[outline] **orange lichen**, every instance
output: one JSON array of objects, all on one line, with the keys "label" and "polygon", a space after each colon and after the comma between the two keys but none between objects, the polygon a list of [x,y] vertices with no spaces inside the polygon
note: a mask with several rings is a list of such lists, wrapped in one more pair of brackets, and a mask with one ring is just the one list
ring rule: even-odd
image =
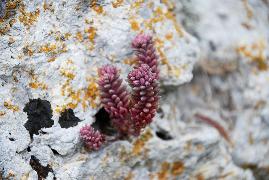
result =
[{"label": "orange lichen", "polygon": [[96,108],[97,106],[97,99],[99,96],[98,86],[96,82],[96,79],[92,77],[87,78],[88,85],[86,88],[78,89],[74,89],[71,85],[72,80],[75,78],[75,74],[73,72],[75,68],[73,64],[73,61],[69,59],[66,63],[66,67],[60,69],[60,74],[66,78],[66,80],[63,84],[61,90],[61,95],[67,98],[67,103],[63,105],[57,105],[55,111],[57,112],[61,112],[66,109],[68,108],[72,108],[72,109],[76,108],[80,103],[82,107],[84,111],[85,111],[87,107],[91,106],[92,108]]},{"label": "orange lichen", "polygon": [[137,60],[136,58],[128,58],[124,60],[123,61],[124,64],[132,65],[136,65],[138,61]]},{"label": "orange lichen", "polygon": [[48,59],[47,62],[54,62],[56,59],[56,57],[52,57]]},{"label": "orange lichen", "polygon": [[177,176],[181,174],[182,174],[183,170],[184,172],[185,166],[184,168],[184,163],[180,161],[175,161],[177,162],[172,163],[171,172],[172,175]]},{"label": "orange lichen", "polygon": [[56,60],[57,56],[65,52],[67,52],[67,48],[65,43],[46,43],[48,44],[41,45],[38,49],[38,53],[45,53],[49,56],[49,60],[48,58],[47,62],[52,62]]},{"label": "orange lichen", "polygon": [[139,31],[140,27],[139,23],[133,18],[131,18],[130,17],[129,22],[131,26],[131,29],[135,31]]},{"label": "orange lichen", "polygon": [[11,101],[4,101],[4,107],[8,109],[13,111],[14,112],[19,111],[19,107],[15,105],[13,105]]},{"label": "orange lichen", "polygon": [[25,9],[25,5],[21,5],[19,9],[19,10],[21,14],[19,17],[19,21],[25,25],[23,26],[26,26],[28,28],[36,22],[38,17],[39,17],[40,14],[40,10],[38,9],[34,10],[36,11],[31,12],[27,12]]},{"label": "orange lichen", "polygon": [[75,38],[80,42],[84,41],[83,40],[83,36],[81,32],[77,32]]},{"label": "orange lichen", "polygon": [[101,14],[104,13],[103,7],[98,3],[98,0],[92,0],[90,3],[91,10],[92,8],[97,14]]},{"label": "orange lichen", "polygon": [[46,53],[55,51],[57,48],[56,44],[48,44],[50,43],[46,44],[40,47],[39,49],[39,53],[43,53],[42,52]]},{"label": "orange lichen", "polygon": [[170,165],[171,164],[167,162],[163,162],[161,165],[161,168],[159,172],[158,173],[158,179],[161,180],[167,180],[169,176]]},{"label": "orange lichen", "polygon": [[268,68],[268,64],[266,62],[266,57],[264,51],[265,53],[266,46],[265,42],[262,40],[261,40],[256,43],[254,43],[250,46],[248,46],[244,45],[237,48],[236,51],[240,54],[241,54],[246,57],[250,59],[256,64],[258,69],[261,70],[267,70]]},{"label": "orange lichen", "polygon": [[131,8],[136,8],[137,9],[141,7],[141,5],[146,1],[142,0],[135,0],[133,4],[132,3]]},{"label": "orange lichen", "polygon": [[99,98],[98,84],[97,86],[96,79],[94,78],[90,78],[88,79],[89,83],[88,86],[86,90],[84,90],[84,97],[82,103],[83,109],[85,110],[87,106],[87,102],[89,102],[92,108],[96,108],[97,107],[96,100],[98,96]]},{"label": "orange lichen", "polygon": [[32,81],[28,83],[30,84],[28,84],[30,88],[34,89],[38,89],[39,88],[43,90],[47,90],[48,88],[46,84],[42,82],[39,82],[38,78],[34,72],[32,71],[29,72],[29,73],[31,80]]},{"label": "orange lichen", "polygon": [[75,74],[72,72],[68,70],[64,69],[60,69],[60,74],[65,77],[72,80],[75,78]]},{"label": "orange lichen", "polygon": [[143,150],[146,143],[146,142],[150,140],[150,137],[151,139],[153,135],[152,134],[150,130],[148,130],[140,136],[139,139],[136,140],[133,145],[132,153],[135,155],[139,155],[142,151]]},{"label": "orange lichen", "polygon": [[30,82],[29,84],[29,88],[30,87],[34,89],[40,88],[44,90],[48,89],[47,88],[47,85],[43,83],[39,82]]},{"label": "orange lichen", "polygon": [[157,174],[159,180],[164,180],[169,179],[170,174],[171,175],[174,176],[178,176],[182,174],[185,169],[184,163],[180,161],[178,161],[171,163],[167,162],[163,162],[161,165],[161,167],[158,173]]},{"label": "orange lichen", "polygon": [[165,36],[165,37],[167,40],[171,40],[173,37],[173,33],[167,33]]},{"label": "orange lichen", "polygon": [[88,38],[92,44],[93,42],[94,44],[94,41],[96,34],[97,29],[94,27],[90,27],[86,29],[85,32],[86,34],[87,32]]},{"label": "orange lichen", "polygon": [[116,0],[112,2],[113,9],[114,8],[116,8],[122,5],[124,1],[125,0]]}]

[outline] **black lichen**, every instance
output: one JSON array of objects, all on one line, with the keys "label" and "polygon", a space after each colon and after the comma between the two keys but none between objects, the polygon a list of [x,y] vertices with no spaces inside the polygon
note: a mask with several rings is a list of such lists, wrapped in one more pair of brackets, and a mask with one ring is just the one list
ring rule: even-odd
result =
[{"label": "black lichen", "polygon": [[74,113],[72,109],[69,109],[65,110],[65,111],[61,113],[61,115],[59,119],[59,123],[62,129],[63,128],[67,128],[76,126],[78,123],[79,121],[80,123],[80,119],[74,115]]},{"label": "black lichen", "polygon": [[53,126],[54,122],[51,118],[52,118],[52,112],[50,102],[45,100],[42,100],[38,98],[39,99],[31,99],[30,102],[26,104],[23,110],[23,111],[27,113],[28,117],[28,121],[24,125],[27,130],[28,130],[31,137],[32,139],[33,135],[34,134],[38,134],[40,129],[43,128],[48,128]]},{"label": "black lichen", "polygon": [[42,166],[40,162],[35,156],[31,156],[30,163],[30,164],[32,168],[32,169],[36,171],[38,176],[38,180],[40,180],[45,179],[48,175],[49,172],[53,173],[53,169],[48,165],[46,166]]}]

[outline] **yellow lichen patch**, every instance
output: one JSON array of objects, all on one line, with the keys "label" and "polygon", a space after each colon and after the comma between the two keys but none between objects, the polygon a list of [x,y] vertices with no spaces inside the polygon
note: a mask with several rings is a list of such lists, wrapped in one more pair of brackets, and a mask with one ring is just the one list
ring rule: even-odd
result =
[{"label": "yellow lichen patch", "polygon": [[172,175],[177,176],[181,174],[182,174],[183,170],[184,172],[185,166],[184,168],[184,163],[180,161],[175,161],[177,162],[172,163],[171,172]]},{"label": "yellow lichen patch", "polygon": [[134,19],[136,18],[131,18],[130,17],[129,22],[131,26],[131,29],[135,31],[139,31],[140,27],[139,23]]},{"label": "yellow lichen patch", "polygon": [[132,65],[136,65],[138,61],[136,58],[128,58],[124,60],[123,61],[124,64]]},{"label": "yellow lichen patch", "polygon": [[85,32],[88,36],[88,38],[92,44],[93,42],[94,44],[94,40],[96,35],[96,28],[94,27],[90,27],[86,29],[85,28]]},{"label": "yellow lichen patch", "polygon": [[104,12],[103,8],[98,2],[98,0],[93,0],[90,2],[90,6],[92,10],[93,9],[97,14],[103,14]]},{"label": "yellow lichen patch", "polygon": [[61,41],[61,42],[66,40],[70,40],[68,39],[73,35],[70,33],[66,33],[62,34],[60,31],[56,31],[55,33],[52,32],[54,37],[56,41]]},{"label": "yellow lichen patch", "polygon": [[60,74],[65,77],[70,79],[74,79],[75,78],[75,74],[72,72],[68,70],[64,69],[60,69]]},{"label": "yellow lichen patch", "polygon": [[155,11],[154,9],[153,16],[153,17],[149,19],[144,20],[145,27],[149,29],[150,30],[154,30],[154,26],[153,25],[160,22],[171,21],[172,21],[173,24],[176,31],[180,37],[183,37],[184,35],[184,31],[183,31],[181,26],[177,21],[175,15],[172,11],[169,10],[169,6],[168,8],[167,6],[168,10],[165,10],[160,7],[157,7]]},{"label": "yellow lichen patch", "polygon": [[11,101],[7,100],[8,101],[4,101],[4,107],[8,109],[13,111],[14,112],[19,111],[19,107],[15,105],[13,105]]},{"label": "yellow lichen patch", "polygon": [[39,9],[34,10],[36,11],[31,12],[27,12],[25,9],[25,5],[21,5],[19,9],[19,10],[21,14],[19,17],[19,21],[24,24],[24,26],[28,27],[28,28],[36,22],[38,17],[39,17],[40,11]]},{"label": "yellow lichen patch", "polygon": [[178,161],[171,163],[167,162],[163,162],[161,165],[160,171],[157,174],[159,180],[164,180],[169,179],[170,174],[171,175],[174,176],[178,176],[182,174],[185,168],[184,165],[184,163],[180,161]]},{"label": "yellow lichen patch", "polygon": [[99,98],[98,84],[97,86],[96,79],[94,78],[90,78],[88,79],[89,83],[87,89],[83,91],[84,96],[82,102],[82,106],[84,110],[86,109],[88,105],[87,105],[89,101],[89,105],[90,104],[92,108],[96,108],[97,107],[97,103],[96,102],[98,96]]},{"label": "yellow lichen patch", "polygon": [[119,7],[123,4],[124,0],[116,0],[112,2],[113,9],[114,8],[115,8]]},{"label": "yellow lichen patch", "polygon": [[40,88],[41,89],[46,90],[47,89],[47,85],[45,83],[39,82],[30,82],[29,84],[29,88],[30,87],[34,89]]},{"label": "yellow lichen patch", "polygon": [[83,40],[83,36],[81,32],[77,32],[75,36],[76,39],[80,42],[84,41]]},{"label": "yellow lichen patch", "polygon": [[45,52],[44,53],[54,52],[57,48],[56,44],[50,43],[52,44],[47,43],[49,44],[46,44],[40,47],[39,49],[39,53]]},{"label": "yellow lichen patch", "polygon": [[70,86],[71,80],[69,79],[63,84],[62,89],[62,95],[65,96],[70,99],[70,102],[60,106],[58,105],[55,110],[57,112],[61,112],[68,108],[72,109],[76,108],[80,103],[85,112],[87,107],[91,106],[92,108],[96,108],[97,106],[96,100],[99,95],[97,85],[95,82],[96,81],[89,80],[91,81],[86,89],[80,89],[76,90],[72,89],[71,84]]},{"label": "yellow lichen patch", "polygon": [[237,48],[236,51],[240,54],[250,59],[256,64],[258,69],[261,70],[267,70],[268,68],[268,66],[266,62],[266,57],[265,52],[266,46],[265,41],[261,40],[256,43],[254,43],[250,46],[248,46],[244,45]]},{"label": "yellow lichen patch", "polygon": [[204,175],[200,173],[196,175],[196,179],[199,180],[205,180],[204,176],[202,176]]},{"label": "yellow lichen patch", "polygon": [[140,8],[143,3],[146,1],[143,0],[135,0],[131,6],[131,8],[136,8],[136,9]]},{"label": "yellow lichen patch", "polygon": [[58,43],[49,43],[42,45],[38,48],[38,53],[47,53],[45,54],[49,55],[49,59],[46,61],[51,62],[52,62],[56,60],[57,56],[65,52],[67,52],[67,48],[65,43],[60,43],[60,42]]},{"label": "yellow lichen patch", "polygon": [[140,138],[135,141],[133,145],[132,153],[135,155],[139,155],[142,151],[143,150],[146,143],[146,142],[150,140],[150,137],[151,139],[153,135],[152,134],[150,130],[148,130],[140,136]]},{"label": "yellow lichen patch", "polygon": [[39,82],[38,78],[32,69],[31,71],[30,69],[30,72],[28,72],[31,80],[28,85],[29,85],[29,87],[33,89],[37,89],[39,88],[43,90],[47,90],[48,88],[46,84],[42,82]]},{"label": "yellow lichen patch", "polygon": [[56,57],[52,57],[48,59],[47,62],[54,62],[56,59]]},{"label": "yellow lichen patch", "polygon": [[63,105],[57,105],[55,111],[57,112],[61,112],[66,109],[70,108],[72,109],[76,108],[80,103],[84,111],[90,106],[93,108],[97,108],[97,102],[99,95],[98,86],[96,82],[96,78],[92,77],[87,78],[88,86],[85,88],[78,89],[74,89],[71,85],[72,80],[75,78],[75,74],[72,72],[76,69],[75,68],[72,64],[73,63],[71,60],[67,61],[67,67],[61,68],[60,70],[60,74],[65,77],[66,77],[66,80],[62,86],[61,91],[61,95],[67,98],[67,103]]},{"label": "yellow lichen patch", "polygon": [[165,36],[166,39],[168,40],[172,40],[173,36],[173,33],[167,33]]},{"label": "yellow lichen patch", "polygon": [[161,166],[161,168],[159,172],[158,173],[158,179],[161,180],[167,180],[169,176],[170,163],[166,162],[163,162]]}]

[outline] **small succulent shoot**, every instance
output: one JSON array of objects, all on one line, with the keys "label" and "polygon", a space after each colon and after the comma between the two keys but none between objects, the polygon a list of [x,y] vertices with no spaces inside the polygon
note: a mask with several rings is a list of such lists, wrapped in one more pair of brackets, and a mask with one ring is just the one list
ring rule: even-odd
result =
[{"label": "small succulent shoot", "polygon": [[150,67],[146,64],[142,64],[136,69],[135,69],[129,73],[128,78],[129,84],[132,88],[132,94],[131,98],[132,102],[132,105],[129,110],[131,119],[134,125],[134,135],[139,135],[141,130],[146,127],[146,125],[150,124],[152,121],[154,116],[155,116],[158,105],[159,95],[158,97],[159,89],[157,78],[157,74],[152,72]]},{"label": "small succulent shoot", "polygon": [[122,84],[123,80],[120,78],[119,74],[119,70],[115,67],[111,65],[105,65],[98,70],[98,73],[100,78],[98,82],[100,91],[101,93],[101,102],[103,105],[105,109],[109,114],[112,121],[113,126],[123,135],[124,134],[129,134],[131,129],[131,125],[129,119],[128,121],[129,111],[128,113],[130,99],[129,101],[129,94],[127,91],[126,86]]},{"label": "small succulent shoot", "polygon": [[156,78],[159,79],[158,59],[158,56],[154,47],[154,42],[153,44],[152,36],[143,34],[140,34],[136,36],[132,42],[132,46],[134,50],[135,50],[139,65],[138,66],[143,65],[141,64],[146,64],[150,67],[152,72],[157,74]]},{"label": "small succulent shoot", "polygon": [[80,136],[84,143],[87,148],[93,150],[99,150],[102,145],[104,144],[105,140],[105,136],[97,130],[96,130],[90,125],[86,125],[80,129]]}]

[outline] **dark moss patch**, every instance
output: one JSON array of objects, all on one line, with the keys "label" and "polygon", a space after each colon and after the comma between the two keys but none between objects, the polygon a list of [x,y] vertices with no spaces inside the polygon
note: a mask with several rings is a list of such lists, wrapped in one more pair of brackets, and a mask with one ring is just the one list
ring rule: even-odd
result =
[{"label": "dark moss patch", "polygon": [[40,162],[35,156],[31,156],[30,163],[30,164],[34,171],[35,170],[37,172],[38,176],[38,180],[40,180],[45,179],[48,175],[49,172],[52,172],[53,174],[53,170],[49,165],[45,166],[42,166]]},{"label": "dark moss patch", "polygon": [[74,113],[72,109],[69,109],[65,110],[65,111],[61,113],[61,115],[59,119],[59,123],[62,129],[63,128],[67,128],[75,126],[79,123],[77,122],[80,122],[80,119],[74,115]]},{"label": "dark moss patch", "polygon": [[28,117],[28,121],[24,125],[27,130],[28,130],[31,137],[32,139],[33,135],[34,134],[38,134],[40,129],[43,128],[48,128],[53,126],[54,122],[51,118],[52,118],[52,112],[50,102],[45,100],[42,100],[38,98],[39,99],[31,99],[30,102],[26,104],[23,110],[23,111],[27,113]]}]

